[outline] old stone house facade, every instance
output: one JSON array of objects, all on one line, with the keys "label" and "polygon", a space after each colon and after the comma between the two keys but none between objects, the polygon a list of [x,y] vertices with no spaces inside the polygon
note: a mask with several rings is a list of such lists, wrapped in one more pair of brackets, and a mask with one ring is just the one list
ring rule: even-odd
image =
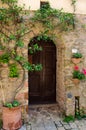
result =
[{"label": "old stone house facade", "polygon": [[[73,50],[76,49],[80,52],[81,52],[83,56],[82,60],[78,65],[80,69],[85,68],[86,68],[86,24],[86,14],[84,6],[86,3],[86,1],[84,0],[80,2],[80,1],[76,3],[76,18],[75,29],[70,31],[60,33],[58,29],[53,30],[56,36],[56,38],[52,41],[56,49],[55,58],[56,56],[55,64],[56,68],[55,69],[56,74],[55,77],[56,78],[55,91],[56,95],[55,96],[55,101],[63,111],[64,112],[68,115],[72,114],[73,116],[75,113],[75,106],[76,102],[80,102],[79,103],[80,108],[83,108],[86,112],[86,81],[79,81],[81,82],[77,85],[74,84],[72,80],[73,80],[73,76],[72,75],[75,64],[72,63],[71,59]],[[10,81],[7,74],[8,74],[8,67],[3,68],[5,69],[1,68],[0,76],[2,77],[3,84],[5,87],[4,89],[6,97],[7,97],[10,102],[14,97],[19,100],[22,104],[22,112],[25,120],[28,116],[29,100],[29,99],[30,81],[29,83],[30,76],[28,72],[29,71],[25,71],[25,75],[24,82],[25,83],[21,84],[21,81],[23,73],[20,67],[21,72],[20,77],[19,79],[14,81]],[[30,43],[31,39],[34,39],[34,34],[32,33],[28,36],[27,34],[25,37],[25,48],[17,51],[19,51],[19,53],[23,53],[28,59],[28,44]],[[39,23],[35,23],[35,25],[37,26],[33,27],[33,32],[35,32],[35,36],[39,36],[43,29],[44,28],[41,28]],[[67,5],[64,5],[65,11],[68,11],[73,13],[73,10],[71,6],[69,8],[65,8],[70,4],[68,3],[66,3]],[[0,90],[0,106],[2,106],[2,93]],[[39,8],[39,2],[38,5],[33,9],[35,10]],[[50,1],[52,6],[54,7],[56,4],[55,5]],[[19,84],[21,89],[18,88],[17,87]],[[1,114],[2,113],[2,109],[0,109]],[[32,5],[36,5],[33,3],[32,1]],[[50,33],[48,35],[50,38]],[[9,92],[9,88],[10,86],[10,90]],[[64,0],[63,3],[65,4]],[[56,7],[59,8],[61,7]],[[16,92],[16,97],[15,95]],[[82,8],[81,6],[82,4]],[[81,15],[80,13],[81,11]]]}]

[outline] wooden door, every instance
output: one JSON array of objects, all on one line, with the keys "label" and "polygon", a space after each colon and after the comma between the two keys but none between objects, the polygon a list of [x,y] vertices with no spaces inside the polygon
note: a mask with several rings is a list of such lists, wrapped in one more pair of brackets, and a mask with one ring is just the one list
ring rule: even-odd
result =
[{"label": "wooden door", "polygon": [[29,75],[29,100],[30,104],[37,104],[48,103],[52,103],[56,101],[56,48],[53,42],[52,41],[44,42],[46,41],[41,41],[38,43],[42,46],[43,50],[40,52],[34,53],[36,54],[32,56],[32,62],[36,64],[39,63],[41,63],[43,67],[42,71],[38,72],[30,72]]}]

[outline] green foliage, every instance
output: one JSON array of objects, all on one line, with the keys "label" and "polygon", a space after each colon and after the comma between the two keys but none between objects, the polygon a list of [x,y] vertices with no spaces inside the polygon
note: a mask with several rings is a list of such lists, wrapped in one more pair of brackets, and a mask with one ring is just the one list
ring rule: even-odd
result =
[{"label": "green foliage", "polygon": [[11,103],[7,102],[7,104],[6,102],[4,106],[10,108],[16,107],[20,105],[20,103],[16,100],[15,100]]},{"label": "green foliage", "polygon": [[20,105],[20,103],[16,100],[15,99],[12,103],[13,107],[16,107]]},{"label": "green foliage", "polygon": [[[50,28],[52,30],[53,29],[60,24],[65,31],[68,30],[68,29],[70,25],[74,27],[74,14],[68,13],[63,12],[63,9],[60,10],[52,9],[49,4],[45,4],[47,5],[43,5],[40,10],[36,11],[36,12],[33,19],[34,21],[38,21],[44,24],[46,28],[47,27],[50,31]],[[55,24],[54,19],[55,18],[57,18],[57,22]],[[59,24],[58,22],[59,19]]]},{"label": "green foliage", "polygon": [[1,22],[5,22],[7,17],[7,13],[6,15],[7,9],[3,8],[0,8],[0,20]]},{"label": "green foliage", "polygon": [[77,53],[73,53],[73,56],[71,57],[76,58],[82,58],[82,54],[78,52]]},{"label": "green foliage", "polygon": [[38,71],[42,70],[42,65],[40,64],[34,65],[33,63],[32,67],[34,68],[34,71]]},{"label": "green foliage", "polygon": [[77,79],[81,80],[85,79],[85,75],[81,72],[76,70],[74,70],[73,74],[73,78],[77,78]]},{"label": "green foliage", "polygon": [[36,42],[34,45],[29,46],[28,50],[29,48],[29,54],[32,54],[38,51],[42,51],[42,47],[37,44]]},{"label": "green foliage", "polygon": [[[17,48],[23,48],[24,46],[24,38],[23,38],[27,33],[28,35],[31,30],[30,26],[28,27],[26,26],[26,22],[23,21],[23,16],[25,15],[26,17],[26,14],[23,7],[19,7],[17,4],[17,0],[1,0],[3,4],[4,3],[9,7],[7,8],[6,9],[3,5],[4,8],[0,8],[0,15],[1,25],[0,40],[1,38],[3,42],[7,44],[5,45],[6,49],[10,55],[6,55],[8,54],[6,53],[1,56],[0,57],[0,62],[7,63],[8,63],[10,59],[16,60],[16,62],[20,64],[23,68],[28,70],[31,71],[38,71],[42,69],[42,66],[40,64],[34,65],[36,64],[31,64],[27,61],[26,57],[20,56],[17,54]],[[13,64],[9,65],[10,72],[9,73],[9,77],[18,77],[19,75],[18,69],[16,65],[17,64]],[[41,51],[43,49],[37,45],[37,43],[33,45],[34,46],[29,47],[29,51],[31,54],[37,51]],[[14,44],[12,50],[11,47],[8,51],[9,46],[11,43]],[[13,26],[13,30],[10,29],[11,26]],[[6,34],[5,32],[4,30],[6,30]],[[8,28],[5,27],[8,26]],[[5,25],[7,26],[4,26]]]},{"label": "green foliage", "polygon": [[19,75],[19,71],[17,66],[14,62],[14,64],[12,64],[9,66],[10,72],[9,73],[9,77],[13,77],[12,78],[20,76]]},{"label": "green foliage", "polygon": [[71,0],[71,4],[73,7],[75,13],[76,7],[76,1],[78,0]]},{"label": "green foliage", "polygon": [[[0,8],[0,20],[2,23],[9,24],[10,26],[11,22],[14,22],[14,25],[16,22],[20,21],[21,17],[20,14],[23,10],[22,10],[22,7],[20,7],[17,5],[17,0],[1,0],[2,1],[2,3],[5,3],[8,6],[8,8],[5,8],[5,7]],[[9,23],[10,22],[10,23]],[[10,37],[9,37],[10,38]]]},{"label": "green foliage", "polygon": [[62,12],[61,13],[58,18],[60,21],[60,23],[65,31],[67,31],[70,25],[73,27],[74,27],[74,15],[70,13],[66,13]]},{"label": "green foliage", "polygon": [[19,0],[0,0],[4,3],[15,3]]},{"label": "green foliage", "polygon": [[74,116],[70,115],[69,116],[65,116],[65,119],[64,117],[63,121],[68,123],[72,121],[73,123],[75,120]]},{"label": "green foliage", "polygon": [[83,108],[79,110],[76,110],[75,113],[75,117],[79,120],[84,119],[82,118],[86,118],[86,113],[85,113]]},{"label": "green foliage", "polygon": [[47,29],[46,32],[43,33],[38,36],[37,39],[38,41],[42,40],[46,41],[50,40],[48,35],[45,33],[47,33]]},{"label": "green foliage", "polygon": [[75,117],[79,120],[83,119],[82,118],[79,111],[76,111],[75,113]]},{"label": "green foliage", "polygon": [[16,38],[12,33],[9,37],[10,40],[15,40]]},{"label": "green foliage", "polygon": [[25,62],[23,65],[24,68],[30,71],[38,71],[42,70],[42,65],[40,64],[30,64],[29,62]]},{"label": "green foliage", "polygon": [[10,55],[7,53],[5,53],[1,55],[0,58],[0,62],[3,63],[8,63],[10,59]]},{"label": "green foliage", "polygon": [[12,103],[5,103],[5,105],[3,106],[10,108],[12,108],[12,106],[13,108]]},{"label": "green foliage", "polygon": [[25,60],[24,57],[17,55],[15,57],[16,62],[17,61],[24,61]]},{"label": "green foliage", "polygon": [[[3,39],[0,41],[3,41],[5,45],[6,49],[5,50],[9,52],[10,55],[6,54],[6,53],[1,56],[0,57],[0,62],[7,63],[8,63],[10,59],[16,60],[17,63],[21,64],[21,66],[25,69],[29,70],[30,71],[38,71],[42,69],[42,65],[38,64],[30,64],[25,57],[24,58],[22,54],[20,57],[17,53],[17,48],[22,48],[25,46],[24,43],[24,37],[25,35],[30,33],[33,26],[33,22],[29,17],[30,23],[28,27],[27,26],[26,21],[24,21],[23,16],[26,16],[26,12],[23,9],[25,8],[17,6],[17,0],[1,0],[1,2],[6,4],[8,7],[9,8],[5,8],[3,5],[3,8],[0,8],[0,24],[1,26],[0,39]],[[47,34],[49,31],[54,29],[55,28],[60,25],[61,25],[64,30],[67,30],[69,26],[74,24],[74,15],[69,13],[64,13],[62,9],[60,10],[52,9],[49,4],[48,2],[46,5],[44,5],[37,11],[36,12],[32,19],[35,21],[41,22],[43,25],[45,29],[44,29],[45,31],[38,36],[38,41],[42,40],[42,39],[46,41],[50,39],[49,38]],[[14,65],[10,65],[10,71],[9,76],[12,77],[18,77],[19,73],[18,72],[18,68]],[[41,46],[37,46],[39,45],[36,43],[35,44],[29,47],[29,52],[30,54],[34,54],[34,53],[42,50]],[[11,43],[15,45],[14,46],[11,51],[11,48],[8,47],[10,46]],[[13,30],[10,29],[11,25]],[[53,31],[52,31],[52,35],[53,35]],[[55,18],[55,22],[54,20]],[[6,34],[5,32],[6,30]],[[28,14],[29,16],[29,13]],[[8,49],[9,48],[9,51]]]},{"label": "green foliage", "polygon": [[77,0],[71,0],[73,5],[75,5],[76,1]]},{"label": "green foliage", "polygon": [[20,38],[16,43],[17,46],[23,48],[24,46],[24,44],[22,40]]},{"label": "green foliage", "polygon": [[5,47],[4,46],[0,44],[0,50],[4,50]]}]

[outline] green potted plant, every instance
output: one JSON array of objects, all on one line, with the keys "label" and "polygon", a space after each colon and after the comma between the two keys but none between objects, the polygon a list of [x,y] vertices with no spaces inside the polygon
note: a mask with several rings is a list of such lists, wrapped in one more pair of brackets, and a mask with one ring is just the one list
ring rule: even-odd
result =
[{"label": "green potted plant", "polygon": [[21,105],[20,102],[14,99],[12,102],[6,102],[6,98],[4,93],[3,84],[0,80],[0,85],[2,96],[3,105],[2,110],[2,117],[3,125],[3,129],[10,130],[14,130],[19,129],[22,125],[22,114],[20,113],[22,113],[21,109]]},{"label": "green potted plant", "polygon": [[73,80],[74,84],[78,84],[80,80],[84,80],[86,77],[86,70],[84,69],[81,71],[80,71],[78,66],[76,66],[74,67],[73,76]]},{"label": "green potted plant", "polygon": [[82,58],[82,54],[78,52],[77,53],[73,53],[72,57],[72,61],[74,64],[78,64],[81,60]]},{"label": "green potted plant", "polygon": [[5,103],[3,107],[3,113],[2,117],[3,121],[3,128],[7,130],[9,129],[10,130],[15,130],[20,128],[22,124],[21,111],[20,103],[16,100],[14,100],[14,101],[10,103],[8,102]]}]

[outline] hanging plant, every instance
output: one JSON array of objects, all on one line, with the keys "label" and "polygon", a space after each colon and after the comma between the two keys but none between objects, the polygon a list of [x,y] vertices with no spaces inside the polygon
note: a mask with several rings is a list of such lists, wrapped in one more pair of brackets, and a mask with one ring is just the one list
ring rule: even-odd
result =
[{"label": "hanging plant", "polygon": [[83,57],[81,53],[77,52],[78,53],[73,53],[72,58],[73,59],[71,59],[74,64],[77,64],[81,62],[82,58]]},{"label": "hanging plant", "polygon": [[79,83],[80,80],[85,80],[86,78],[86,69],[82,69],[82,71],[80,71],[78,66],[76,66],[74,67],[73,76],[73,81],[75,84]]}]

